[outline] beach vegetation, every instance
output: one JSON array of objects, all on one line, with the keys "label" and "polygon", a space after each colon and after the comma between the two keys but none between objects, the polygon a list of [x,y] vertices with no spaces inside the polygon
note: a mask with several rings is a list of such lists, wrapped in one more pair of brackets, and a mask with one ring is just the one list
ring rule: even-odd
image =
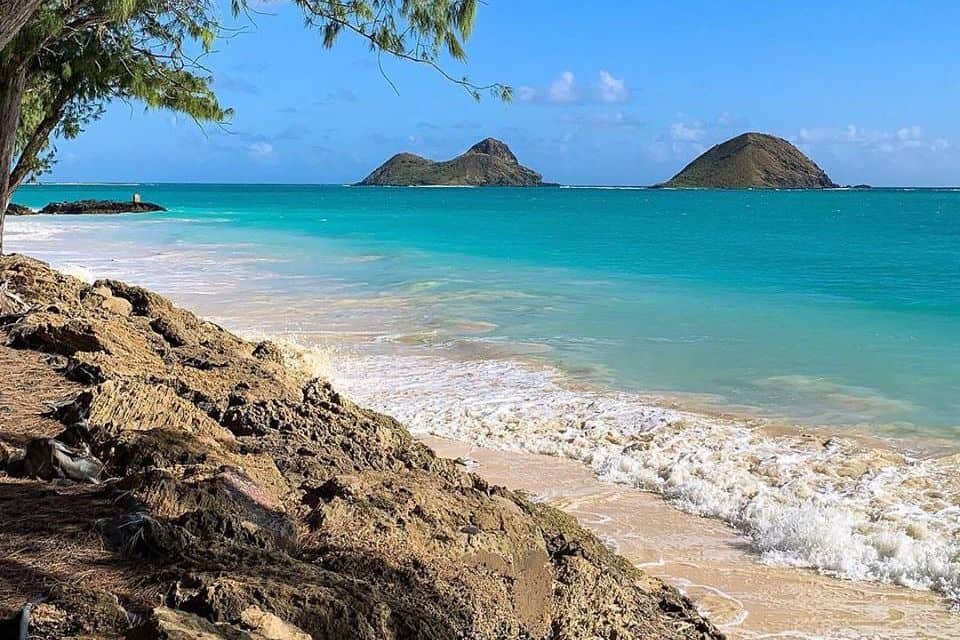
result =
[{"label": "beach vegetation", "polygon": [[[187,115],[199,123],[228,123],[232,112],[214,93],[213,75],[204,62],[220,38],[238,35],[238,29],[224,25],[220,4],[210,0],[44,0],[32,6],[29,18],[21,22],[8,14],[27,2],[3,3],[0,28],[9,30],[11,24],[19,24],[10,38],[0,32],[0,164],[0,254],[3,250],[3,222],[12,193],[23,183],[51,169],[57,155],[54,140],[76,138],[92,122],[102,116],[108,102],[119,100]],[[460,61],[466,57],[465,42],[471,34],[478,0],[295,0],[307,27],[320,31],[325,48],[332,47],[344,33],[366,40],[374,56],[385,55],[430,67],[477,99],[486,91],[502,99],[510,99],[510,88],[500,84],[476,85],[467,78],[450,75],[440,64],[443,54]],[[231,0],[230,20],[250,14],[252,7],[244,0]]]}]

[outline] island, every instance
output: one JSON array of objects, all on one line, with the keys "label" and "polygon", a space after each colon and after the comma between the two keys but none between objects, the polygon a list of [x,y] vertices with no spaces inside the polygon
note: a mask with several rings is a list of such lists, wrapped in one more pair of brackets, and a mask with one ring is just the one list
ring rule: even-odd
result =
[{"label": "island", "polygon": [[792,189],[811,189],[834,188],[839,186],[831,180],[823,170],[787,140],[764,133],[748,132],[716,145],[698,157],[667,182],[656,186],[672,188],[709,188],[732,189],[757,188]]},{"label": "island", "polygon": [[522,165],[504,142],[493,138],[487,138],[473,146],[460,156],[446,161],[434,161],[409,153],[398,153],[357,184],[363,186],[547,186],[539,173]]}]

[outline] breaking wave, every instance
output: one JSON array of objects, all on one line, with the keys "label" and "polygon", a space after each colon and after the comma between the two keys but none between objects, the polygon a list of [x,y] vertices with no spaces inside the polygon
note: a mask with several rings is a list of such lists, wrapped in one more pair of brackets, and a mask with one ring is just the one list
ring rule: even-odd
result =
[{"label": "breaking wave", "polygon": [[641,396],[580,387],[570,384],[559,371],[505,360],[458,361],[434,356],[389,356],[313,354],[313,367],[356,401],[394,416],[413,431],[475,443],[480,446],[552,455],[577,460],[591,467],[599,478],[658,493],[683,511],[724,520],[746,536],[764,561],[814,569],[843,578],[879,581],[935,591],[960,604],[960,499],[959,455],[928,459],[846,437],[829,438],[818,432],[777,433],[760,426],[661,407]]}]

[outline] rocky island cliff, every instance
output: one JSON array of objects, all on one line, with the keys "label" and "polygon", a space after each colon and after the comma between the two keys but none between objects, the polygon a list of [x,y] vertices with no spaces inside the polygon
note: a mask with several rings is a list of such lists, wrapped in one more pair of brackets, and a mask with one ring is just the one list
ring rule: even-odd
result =
[{"label": "rocky island cliff", "polygon": [[402,153],[395,155],[365,178],[358,185],[367,186],[543,186],[542,175],[522,165],[506,144],[493,138],[487,138],[473,146],[462,155],[447,161],[434,161],[409,153]]},{"label": "rocky island cliff", "polygon": [[292,367],[276,344],[245,341],[144,289],[113,280],[87,284],[20,255],[0,258],[0,373],[5,381],[0,400],[0,632],[28,621],[31,638],[264,640],[518,638],[714,639],[723,637],[680,593],[617,556],[563,512],[488,483],[416,442],[396,420],[356,406],[324,381]]},{"label": "rocky island cliff", "polygon": [[695,159],[669,181],[659,186],[677,188],[708,188],[731,189],[757,188],[806,189],[833,188],[837,186],[824,171],[793,145],[786,140],[767,134],[750,132],[745,133],[713,147]]}]

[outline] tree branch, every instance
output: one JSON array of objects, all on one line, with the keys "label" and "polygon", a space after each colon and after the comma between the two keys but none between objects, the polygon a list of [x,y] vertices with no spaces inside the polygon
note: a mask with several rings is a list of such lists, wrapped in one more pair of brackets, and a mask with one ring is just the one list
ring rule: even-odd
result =
[{"label": "tree branch", "polygon": [[62,118],[66,106],[74,94],[75,86],[71,84],[65,84],[47,110],[47,114],[35,128],[20,154],[16,164],[10,175],[8,188],[11,193],[17,189],[29,175],[33,169],[32,165],[38,155],[47,145],[50,135]]}]

